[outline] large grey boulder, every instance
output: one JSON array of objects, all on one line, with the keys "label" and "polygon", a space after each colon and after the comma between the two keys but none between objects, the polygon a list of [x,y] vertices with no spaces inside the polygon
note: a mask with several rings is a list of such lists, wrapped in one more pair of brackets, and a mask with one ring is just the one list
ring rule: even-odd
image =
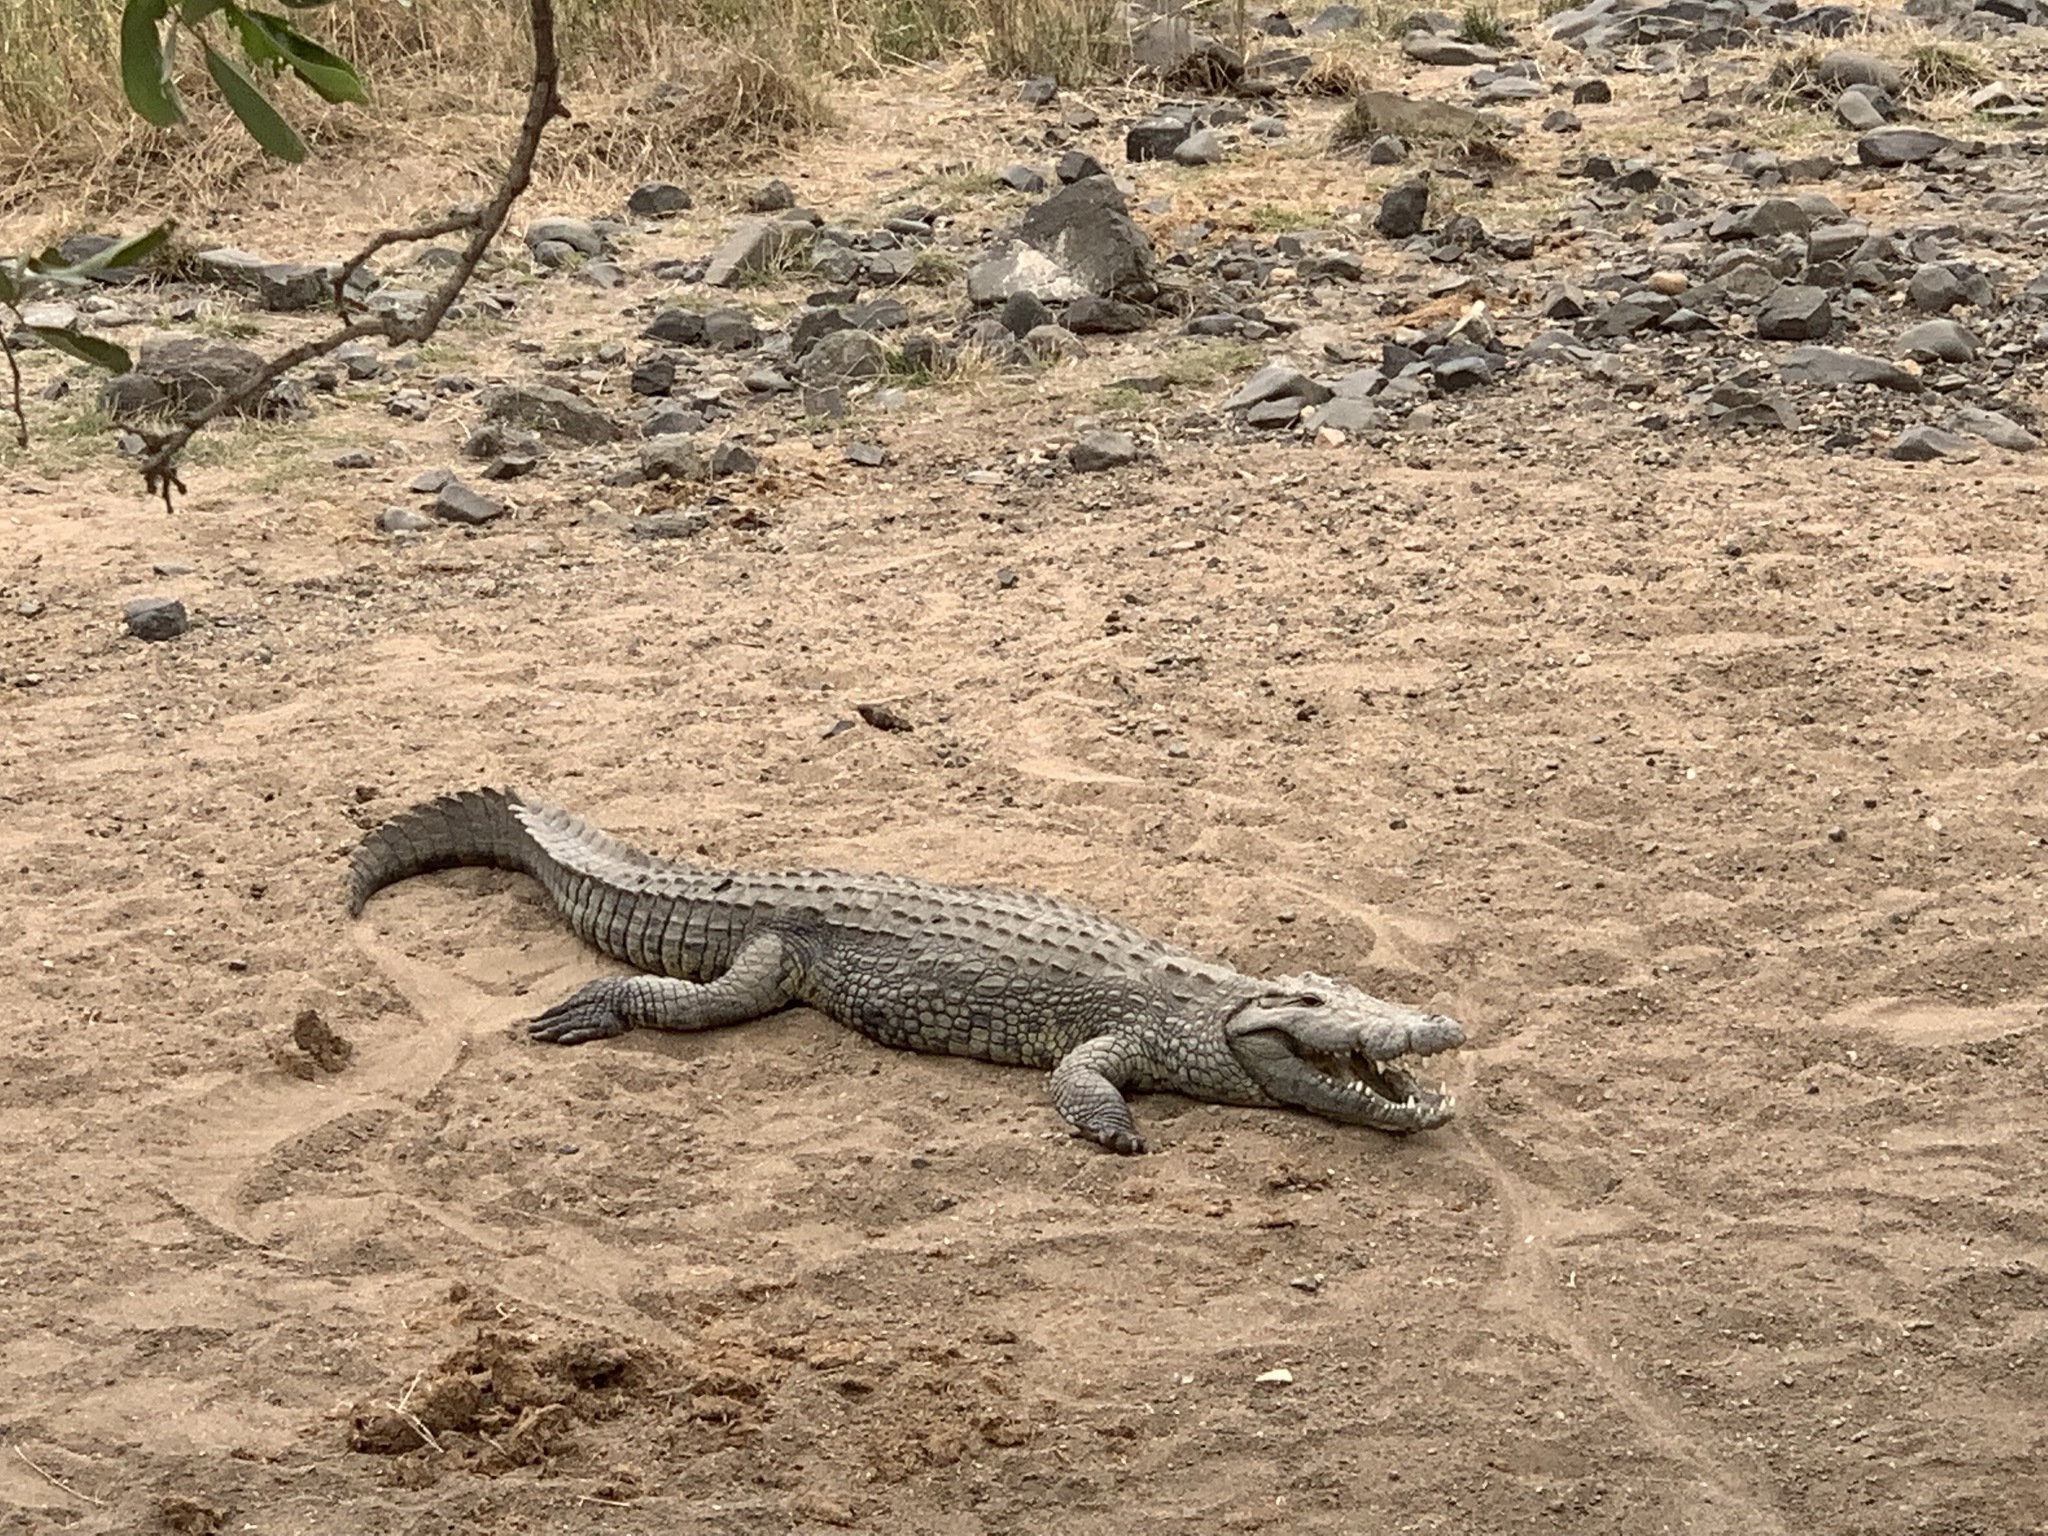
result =
[{"label": "large grey boulder", "polygon": [[807,220],[756,219],[745,222],[712,253],[703,281],[711,287],[733,287],[746,278],[793,264],[808,251],[815,237],[815,227]]},{"label": "large grey boulder", "polygon": [[486,418],[585,446],[609,443],[618,436],[618,428],[608,415],[578,396],[552,386],[536,385],[528,386],[501,386],[485,390],[478,401]]},{"label": "large grey boulder", "polygon": [[[1018,230],[1024,244],[1052,258],[1081,284],[1082,291],[1102,297],[1121,297],[1142,301],[1153,296],[1153,249],[1149,238],[1130,218],[1122,195],[1109,177],[1089,177],[1070,186],[1028,210]],[[1057,296],[1039,288],[1041,299]]]}]

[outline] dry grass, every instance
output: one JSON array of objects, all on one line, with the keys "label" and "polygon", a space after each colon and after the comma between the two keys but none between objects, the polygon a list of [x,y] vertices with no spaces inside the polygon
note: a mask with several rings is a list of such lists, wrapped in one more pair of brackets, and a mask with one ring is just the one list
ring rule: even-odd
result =
[{"label": "dry grass", "polygon": [[[991,71],[1042,73],[1077,82],[1116,65],[1128,51],[1115,0],[557,0],[557,35],[569,100],[614,95],[621,80],[679,82],[694,100],[674,111],[621,113],[590,123],[566,153],[626,174],[656,175],[692,164],[741,159],[810,134],[829,123],[828,82],[941,57],[977,43]],[[115,0],[0,0],[0,213],[58,193],[79,209],[192,203],[221,198],[265,161],[196,77],[184,92],[193,123],[180,131],[151,130],[127,111],[115,65]],[[293,12],[296,23],[357,65],[374,93],[370,108],[330,109],[292,81],[277,84],[278,103],[317,148],[346,135],[389,135],[406,107],[430,92],[443,110],[498,109],[522,86],[531,62],[522,7],[499,0],[444,0],[407,6],[384,0],[339,0],[331,7]]]}]

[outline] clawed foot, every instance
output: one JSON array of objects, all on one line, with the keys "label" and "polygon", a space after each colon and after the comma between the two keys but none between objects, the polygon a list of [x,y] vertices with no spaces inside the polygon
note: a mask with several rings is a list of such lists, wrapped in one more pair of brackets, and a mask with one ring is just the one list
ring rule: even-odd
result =
[{"label": "clawed foot", "polygon": [[529,1033],[534,1040],[565,1045],[574,1045],[623,1035],[635,1026],[624,1016],[622,989],[616,980],[601,979],[587,984],[562,1002],[550,1008],[529,1023]]},{"label": "clawed foot", "polygon": [[1130,1130],[1113,1128],[1100,1130],[1083,1127],[1073,1127],[1073,1134],[1091,1140],[1108,1150],[1121,1155],[1141,1155],[1147,1152],[1147,1145],[1143,1138]]}]

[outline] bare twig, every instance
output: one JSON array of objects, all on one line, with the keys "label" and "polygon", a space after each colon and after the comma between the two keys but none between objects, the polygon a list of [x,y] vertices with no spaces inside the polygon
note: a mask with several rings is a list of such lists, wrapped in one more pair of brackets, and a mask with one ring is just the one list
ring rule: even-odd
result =
[{"label": "bare twig", "polygon": [[423,1422],[408,1406],[412,1395],[425,1373],[419,1372],[413,1379],[393,1407],[395,1414],[418,1434],[424,1444],[438,1454],[445,1454],[443,1446]]},{"label": "bare twig", "polygon": [[16,1444],[12,1448],[19,1459],[46,1482],[65,1493],[100,1508],[106,1507],[105,1501],[73,1487],[38,1465]]},{"label": "bare twig", "polygon": [[[534,68],[525,114],[498,192],[481,209],[462,212],[414,228],[381,232],[341,270],[334,283],[336,302],[345,322],[327,335],[294,347],[274,358],[238,388],[221,394],[204,407],[189,413],[169,433],[144,433],[145,451],[141,466],[147,490],[162,497],[167,511],[174,510],[173,494],[186,489],[176,471],[177,457],[200,429],[216,418],[258,402],[293,369],[359,338],[377,336],[393,343],[421,343],[435,332],[474,274],[517,200],[528,187],[543,131],[554,118],[567,115],[559,98],[559,61],[555,44],[552,0],[529,0]],[[348,321],[345,284],[372,254],[388,245],[429,238],[469,227],[471,236],[447,278],[419,314],[409,320],[389,315]]]},{"label": "bare twig", "polygon": [[27,449],[31,442],[25,414],[22,392],[22,378],[14,350],[7,337],[4,325],[0,325],[0,353],[4,353],[12,380],[11,406],[16,422],[17,443],[20,448]]}]

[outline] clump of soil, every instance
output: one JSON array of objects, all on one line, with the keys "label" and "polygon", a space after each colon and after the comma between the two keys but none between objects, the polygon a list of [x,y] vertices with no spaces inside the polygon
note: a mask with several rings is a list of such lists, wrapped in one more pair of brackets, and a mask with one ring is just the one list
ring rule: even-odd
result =
[{"label": "clump of soil", "polygon": [[336,1033],[315,1009],[309,1007],[302,1010],[294,1022],[291,1046],[279,1045],[274,1052],[274,1059],[281,1068],[292,1075],[307,1080],[314,1080],[317,1071],[336,1075],[346,1069],[353,1057],[355,1048],[352,1042]]}]

